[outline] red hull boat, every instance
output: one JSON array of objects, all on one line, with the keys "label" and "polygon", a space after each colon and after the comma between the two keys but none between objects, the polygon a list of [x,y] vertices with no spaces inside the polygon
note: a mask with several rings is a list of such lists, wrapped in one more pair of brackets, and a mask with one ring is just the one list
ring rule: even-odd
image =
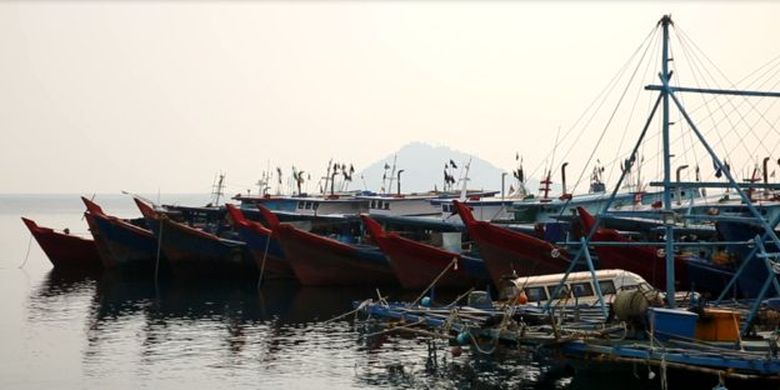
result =
[{"label": "red hull boat", "polygon": [[366,229],[388,259],[395,274],[403,287],[409,289],[420,289],[428,287],[453,261],[457,261],[457,265],[450,268],[435,285],[442,287],[467,287],[484,284],[485,280],[481,280],[467,274],[464,265],[464,260],[460,254],[448,251],[429,245],[421,243],[402,237],[396,233],[386,231],[374,220],[368,216],[360,215]]},{"label": "red hull boat", "polygon": [[55,268],[59,270],[78,271],[87,271],[101,268],[101,260],[94,240],[92,240],[57,232],[50,228],[38,226],[35,222],[29,219],[22,217],[23,221],[34,237]]},{"label": "red hull boat", "polygon": [[150,221],[149,225],[160,243],[163,252],[175,277],[216,278],[257,278],[258,270],[244,242],[225,239],[171,220],[165,214],[159,214],[147,204],[136,198],[135,201],[145,218]]},{"label": "red hull boat", "polygon": [[100,206],[88,199],[81,197],[88,211],[84,215],[94,238],[104,266],[108,268],[121,267],[149,271],[154,269],[157,257],[157,240],[152,232],[117,217],[107,215]]},{"label": "red hull boat", "polygon": [[570,263],[568,256],[564,251],[543,240],[483,221],[476,220],[468,207],[461,202],[453,201],[455,207],[468,231],[469,235],[477,244],[483,260],[496,286],[502,286],[505,278],[511,275],[526,276],[560,273],[565,272]]},{"label": "red hull boat", "polygon": [[[599,262],[599,269],[624,269],[639,275],[656,287],[662,289],[666,289],[666,271],[665,256],[659,252],[657,247],[646,247],[640,246],[620,247],[594,246]],[[624,242],[629,241],[624,236],[614,229],[600,228],[592,236],[591,241],[598,242]],[[675,256],[675,276],[677,283],[688,280],[686,273],[687,267],[686,261],[681,256]],[[582,207],[577,208],[586,235],[590,231],[595,223],[595,218]]]},{"label": "red hull boat", "polygon": [[[226,206],[230,221],[242,241],[246,242],[249,249],[256,262],[258,269],[263,269],[268,276],[287,279],[291,278],[295,278],[293,271],[285,257],[277,240],[271,238],[272,234],[271,230],[261,225],[260,223],[246,219],[241,210],[235,206],[227,203]],[[263,264],[265,257],[265,266]],[[270,244],[267,240],[271,240]]]},{"label": "red hull boat", "polygon": [[286,258],[300,283],[309,286],[352,285],[368,285],[397,284],[398,282],[386,258],[377,248],[347,244],[298,229],[290,224],[281,224],[276,216],[265,207],[258,205],[263,217],[270,226],[274,236],[280,243]]}]

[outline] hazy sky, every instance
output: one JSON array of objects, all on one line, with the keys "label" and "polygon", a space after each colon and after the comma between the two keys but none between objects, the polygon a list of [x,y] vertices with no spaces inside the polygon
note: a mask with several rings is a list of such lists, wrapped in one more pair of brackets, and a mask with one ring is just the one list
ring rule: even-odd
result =
[{"label": "hazy sky", "polygon": [[[672,13],[675,21],[729,78],[736,81],[780,54],[780,5],[770,2],[544,2],[359,2],[51,1],[34,1],[0,4],[0,193],[81,193],[130,191],[146,192],[208,192],[215,172],[226,171],[230,193],[252,187],[267,163],[287,169],[294,164],[310,172],[321,172],[330,157],[363,167],[414,140],[436,143],[477,155],[501,167],[512,170],[517,150],[531,166],[548,157],[558,128],[568,129],[651,31],[663,13]],[[590,151],[585,146],[568,157],[579,171]],[[606,150],[617,149],[619,137],[606,136]],[[640,120],[647,112],[647,103],[639,103],[635,116]],[[592,126],[591,140],[597,137],[604,123]],[[634,126],[628,138],[633,139],[640,128]]]}]

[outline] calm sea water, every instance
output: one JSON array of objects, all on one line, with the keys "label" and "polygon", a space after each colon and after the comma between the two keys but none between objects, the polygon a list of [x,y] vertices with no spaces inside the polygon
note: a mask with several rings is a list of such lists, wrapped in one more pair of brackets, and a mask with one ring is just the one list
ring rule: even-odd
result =
[{"label": "calm sea water", "polygon": [[[489,357],[468,350],[456,358],[441,341],[431,349],[425,339],[407,335],[384,335],[364,339],[365,326],[347,321],[327,322],[323,321],[350,310],[353,301],[375,296],[372,289],[304,288],[293,284],[267,283],[259,290],[253,285],[164,283],[156,287],[152,280],[128,279],[109,274],[77,277],[57,274],[34,240],[28,248],[30,236],[18,217],[27,216],[43,225],[58,228],[69,227],[73,233],[89,234],[81,217],[84,208],[76,195],[0,195],[0,378],[0,388],[26,389],[121,388],[189,389],[198,388],[470,388],[581,389],[623,388],[627,383],[605,375],[567,377],[556,364],[533,362],[527,353],[506,350]],[[95,199],[111,214],[128,217],[139,216],[128,196],[99,196]],[[207,196],[169,195],[162,198],[165,202],[195,205],[206,204]],[[414,292],[382,291],[397,299],[410,298]]]}]

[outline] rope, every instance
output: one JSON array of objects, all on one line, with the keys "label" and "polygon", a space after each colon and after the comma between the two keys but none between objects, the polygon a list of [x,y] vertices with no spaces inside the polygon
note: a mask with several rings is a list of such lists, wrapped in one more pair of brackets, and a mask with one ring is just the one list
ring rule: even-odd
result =
[{"label": "rope", "polygon": [[499,328],[495,331],[492,343],[493,345],[488,349],[483,349],[478,343],[474,335],[468,329],[462,330],[468,332],[471,340],[476,350],[480,353],[486,355],[490,355],[494,353],[497,349],[501,334],[505,331],[508,326],[510,320],[514,311],[514,304],[509,306],[509,309],[503,313],[504,315],[501,322]]},{"label": "rope", "polygon": [[367,338],[388,333],[399,330],[411,330],[410,328],[414,326],[423,324],[426,320],[423,318],[413,323],[390,328],[380,331],[370,333],[362,335],[362,337]]},{"label": "rope", "polygon": [[258,278],[257,288],[260,288],[262,285],[267,256],[269,251],[271,240],[272,238],[270,233],[266,237],[266,246],[264,252],[263,258],[261,264],[261,269]]},{"label": "rope", "polygon": [[159,229],[158,244],[156,256],[155,269],[154,281],[156,290],[158,286],[159,274],[159,268],[161,253],[161,244],[163,232],[163,223],[162,219],[165,215],[161,215],[158,217],[159,225]]},{"label": "rope", "polygon": [[[585,128],[591,123],[596,114],[601,108],[605,102],[607,97],[617,84],[617,81],[621,78],[625,71],[643,47],[657,30],[657,26],[654,26],[642,42],[634,51],[626,62],[624,63],[610,80],[591,102],[574,123],[564,134],[561,141],[566,140],[571,132],[575,130],[600,99],[601,101],[584,124],[580,133],[573,144],[576,145]],[[538,165],[531,171],[529,177],[534,176],[539,169],[546,165],[546,160]],[[565,159],[571,150],[571,147],[564,156]],[[554,149],[560,145],[555,144]]]},{"label": "rope", "polygon": [[[629,79],[625,86],[602,131],[591,154],[584,165],[579,176],[572,189],[573,194],[579,185],[595,155],[606,133],[614,119],[616,114],[634,79],[650,47],[649,43],[645,48],[645,49]],[[567,199],[566,204],[561,209],[559,216],[563,216],[571,199]],[[578,146],[576,139],[574,145],[573,143],[565,155],[568,155],[575,146]]]},{"label": "rope", "polygon": [[373,302],[372,299],[366,299],[359,304],[358,307],[353,310],[347,312],[327,320],[322,323],[325,324],[336,321],[349,316],[350,315],[354,314],[362,310],[369,304]]},{"label": "rope", "polygon": [[443,277],[446,272],[456,264],[457,264],[458,257],[453,257],[453,259],[448,266],[443,269],[440,273],[423,291],[410,305],[416,305],[419,300],[423,298],[428,291],[439,281],[441,277]]},{"label": "rope", "polygon": [[[715,69],[730,85],[733,88],[737,88],[735,84],[728,79],[728,78],[717,65],[707,55],[696,43],[691,40],[691,43],[695,49],[699,51],[704,57]],[[774,130],[776,134],[780,135],[780,132],[761,114],[761,118]],[[755,107],[752,103],[747,96],[742,96],[743,100],[747,102],[751,107],[754,111],[758,112]],[[680,30],[681,36],[688,37],[688,36],[681,28]]]},{"label": "rope", "polygon": [[26,253],[25,257],[23,261],[17,268],[19,269],[23,268],[26,264],[29,258],[30,248],[31,250],[31,244],[33,237],[33,236],[31,233],[28,242]]},{"label": "rope", "polygon": [[665,356],[665,354],[662,354],[661,358],[660,369],[660,375],[661,389],[664,390],[668,390],[667,371],[667,366]]}]

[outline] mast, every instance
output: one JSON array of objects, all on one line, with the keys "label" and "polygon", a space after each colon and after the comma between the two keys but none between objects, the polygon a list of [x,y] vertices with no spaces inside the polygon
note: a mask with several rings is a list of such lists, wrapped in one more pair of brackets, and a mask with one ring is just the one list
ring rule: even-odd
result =
[{"label": "mast", "polygon": [[220,172],[216,178],[212,188],[212,196],[214,200],[214,206],[218,206],[220,199],[224,194],[223,190],[224,186],[224,182],[225,174]]},{"label": "mast", "polygon": [[470,179],[468,178],[471,163],[472,159],[470,157],[464,168],[464,172],[462,178],[461,177],[462,185],[462,186],[460,198],[461,201],[465,201],[467,197],[467,184]]},{"label": "mast", "polygon": [[391,169],[391,173],[390,173],[388,185],[386,188],[386,193],[391,193],[392,191],[393,183],[395,178],[396,172],[397,155],[398,154],[394,155],[393,164]]},{"label": "mast", "polygon": [[672,23],[670,15],[664,15],[660,21],[663,31],[662,70],[660,77],[662,82],[662,127],[664,170],[664,192],[663,197],[665,220],[664,219],[666,244],[664,250],[666,261],[666,296],[669,307],[675,307],[675,277],[673,237],[673,218],[671,188],[671,161],[669,126],[669,82],[670,76],[668,67],[669,57],[669,27]]}]

